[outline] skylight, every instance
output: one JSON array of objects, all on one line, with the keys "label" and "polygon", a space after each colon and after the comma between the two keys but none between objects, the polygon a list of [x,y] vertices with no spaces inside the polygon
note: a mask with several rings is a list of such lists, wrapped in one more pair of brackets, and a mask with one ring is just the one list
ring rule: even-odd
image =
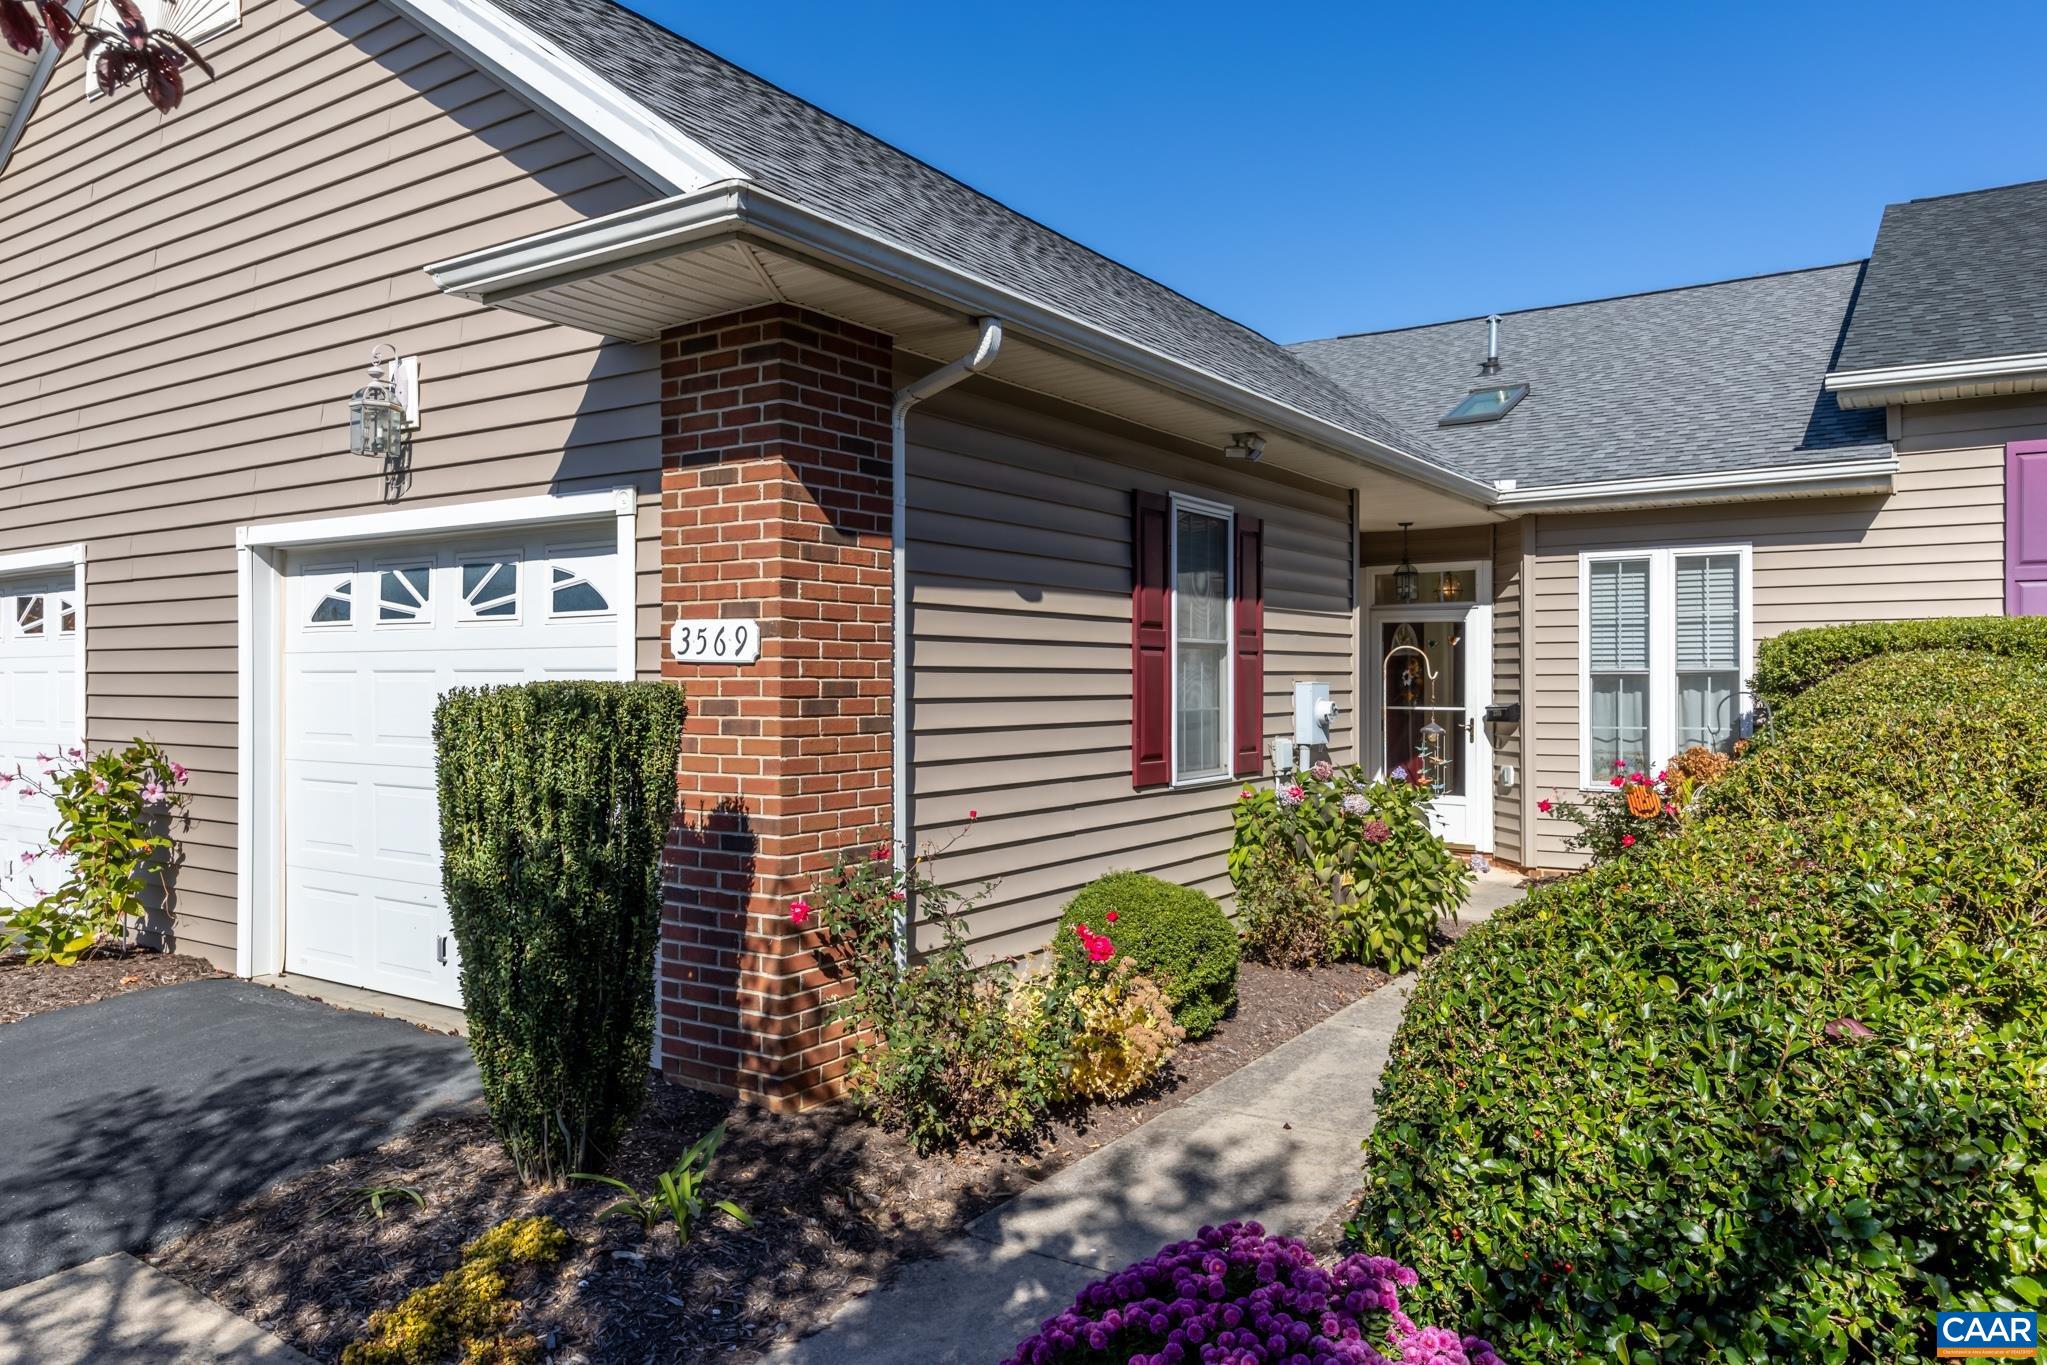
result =
[{"label": "skylight", "polygon": [[1441,426],[1485,423],[1500,420],[1529,394],[1529,386],[1524,383],[1513,384],[1474,389],[1439,420]]}]

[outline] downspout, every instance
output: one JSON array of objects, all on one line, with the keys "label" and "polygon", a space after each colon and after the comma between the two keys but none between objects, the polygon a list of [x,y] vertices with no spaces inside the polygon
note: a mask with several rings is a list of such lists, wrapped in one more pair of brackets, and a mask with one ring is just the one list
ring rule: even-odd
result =
[{"label": "downspout", "polygon": [[[995,317],[978,318],[979,335],[972,351],[896,391],[892,412],[892,513],[891,522],[892,606],[891,646],[892,666],[892,837],[898,868],[907,876],[915,861],[911,848],[909,734],[910,727],[908,650],[910,631],[910,611],[907,548],[908,413],[916,404],[987,368],[997,358],[1003,341],[1002,323]],[[909,965],[911,904],[907,896],[896,913],[895,954],[899,968]]]}]

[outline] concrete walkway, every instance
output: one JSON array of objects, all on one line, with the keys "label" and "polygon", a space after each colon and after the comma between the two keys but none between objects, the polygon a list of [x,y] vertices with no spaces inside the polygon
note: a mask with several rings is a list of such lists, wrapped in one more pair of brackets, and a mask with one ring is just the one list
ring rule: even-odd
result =
[{"label": "concrete walkway", "polygon": [[39,1365],[288,1365],[311,1365],[311,1359],[265,1331],[124,1253],[103,1257],[16,1288],[0,1292],[0,1361]]},{"label": "concrete walkway", "polygon": [[[1354,1004],[969,1225],[966,1236],[943,1257],[909,1264],[887,1286],[850,1304],[820,1333],[776,1349],[776,1365],[993,1365],[1087,1284],[1209,1224],[1254,1217],[1275,1232],[1304,1235],[1340,1209],[1358,1187],[1359,1145],[1375,1119],[1373,1095],[1414,980],[1411,973]],[[1483,876],[1460,916],[1465,925],[1484,918],[1520,896],[1512,876]]]}]

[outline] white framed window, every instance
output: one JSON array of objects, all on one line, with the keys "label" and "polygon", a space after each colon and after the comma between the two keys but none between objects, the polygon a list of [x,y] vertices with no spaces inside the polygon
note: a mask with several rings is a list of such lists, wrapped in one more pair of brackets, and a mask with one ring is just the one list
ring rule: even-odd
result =
[{"label": "white framed window", "polygon": [[355,576],[353,563],[310,568],[301,578],[303,624],[310,629],[346,629],[353,625]]},{"label": "white framed window", "polygon": [[548,571],[549,616],[556,617],[594,616],[610,613],[610,567],[615,561],[606,558],[609,546],[550,547]]},{"label": "white framed window", "polygon": [[1231,621],[1235,590],[1235,544],[1233,508],[1174,493],[1171,500],[1171,525],[1168,561],[1172,623],[1173,782],[1177,785],[1223,780],[1231,776],[1233,653]]},{"label": "white framed window", "polygon": [[375,622],[378,627],[423,624],[430,624],[432,619],[433,564],[407,563],[381,567],[377,573],[377,608]]},{"label": "white framed window", "polygon": [[513,552],[466,555],[458,560],[462,600],[458,607],[457,622],[517,622],[520,618],[520,556]]},{"label": "white framed window", "polygon": [[1753,666],[1752,552],[1748,545],[1589,552],[1580,555],[1580,779],[1587,788],[1604,785],[1617,770],[1655,772],[1674,754],[1694,744],[1724,750],[1746,732],[1751,706],[1745,685]]}]

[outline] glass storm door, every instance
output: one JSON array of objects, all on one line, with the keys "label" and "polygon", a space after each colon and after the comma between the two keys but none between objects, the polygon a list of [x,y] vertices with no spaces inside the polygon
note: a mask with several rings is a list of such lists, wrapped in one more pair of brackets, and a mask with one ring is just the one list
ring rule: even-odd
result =
[{"label": "glass storm door", "polygon": [[1473,742],[1476,730],[1468,692],[1467,623],[1465,613],[1434,608],[1425,615],[1378,613],[1375,630],[1379,667],[1379,733],[1384,771],[1403,770],[1410,774],[1426,770],[1438,791],[1430,817],[1438,835],[1455,844],[1474,844],[1470,790]]}]

